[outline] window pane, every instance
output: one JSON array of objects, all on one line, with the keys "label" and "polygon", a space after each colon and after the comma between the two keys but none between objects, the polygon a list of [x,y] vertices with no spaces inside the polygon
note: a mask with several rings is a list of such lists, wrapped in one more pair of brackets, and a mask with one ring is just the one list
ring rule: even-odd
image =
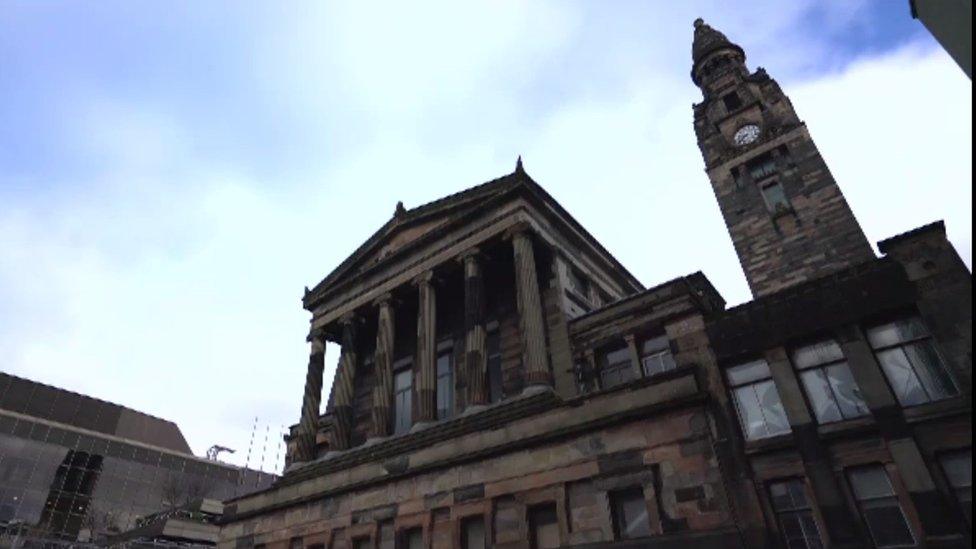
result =
[{"label": "window pane", "polygon": [[906,341],[927,336],[928,332],[920,318],[916,317],[911,317],[875,327],[868,330],[868,339],[874,349],[894,345]]},{"label": "window pane", "polygon": [[603,356],[603,363],[604,367],[617,365],[630,362],[630,356],[629,349],[625,346],[623,347],[607,351]]},{"label": "window pane", "polygon": [[744,433],[747,439],[752,440],[760,438],[766,435],[765,422],[759,407],[755,392],[751,386],[746,386],[735,389],[734,394],[737,408]]},{"label": "window pane", "polygon": [[777,181],[763,186],[761,191],[768,207],[771,211],[775,211],[781,208],[790,206],[783,188]]},{"label": "window pane", "polygon": [[675,369],[676,364],[670,351],[665,350],[645,357],[642,360],[643,367],[645,375],[650,376]]},{"label": "window pane", "polygon": [[547,504],[531,508],[529,511],[530,542],[533,549],[546,549],[559,547],[560,543],[558,520],[555,505],[551,504]]},{"label": "window pane", "polygon": [[790,430],[789,424],[779,396],[773,381],[770,380],[754,385],[757,395],[767,425],[768,435],[774,435],[789,432]]},{"label": "window pane", "polygon": [[642,355],[647,355],[654,354],[661,351],[669,349],[669,345],[667,335],[652,338],[645,340],[642,345]]},{"label": "window pane", "polygon": [[767,363],[763,359],[750,362],[727,369],[727,373],[729,380],[732,385],[741,385],[753,381],[764,379],[770,377],[770,372]]},{"label": "window pane", "polygon": [[651,535],[647,511],[647,506],[641,488],[636,488],[612,493],[611,497],[613,501],[617,532],[622,539],[630,539],[648,536]]},{"label": "window pane", "polygon": [[842,414],[846,418],[860,417],[868,414],[869,410],[861,395],[859,388],[852,375],[847,363],[826,367],[826,373],[832,389],[834,397]]},{"label": "window pane", "polygon": [[880,466],[873,466],[853,469],[849,472],[849,476],[855,496],[859,501],[874,498],[893,496],[894,492],[884,468]]},{"label": "window pane", "polygon": [[817,419],[821,424],[839,421],[843,419],[839,408],[832,395],[826,374],[823,369],[815,369],[802,372],[800,376],[806,393],[810,401]]},{"label": "window pane", "polygon": [[794,509],[792,498],[788,486],[788,482],[779,482],[770,485],[770,495],[773,508],[778,511],[790,510]]},{"label": "window pane", "polygon": [[395,374],[395,385],[396,389],[395,400],[395,406],[394,431],[398,434],[408,432],[412,424],[412,380],[413,374],[412,370],[405,370]]},{"label": "window pane", "polygon": [[877,357],[887,378],[893,389],[900,403],[904,406],[910,406],[928,402],[928,398],[924,391],[903,350],[899,347],[879,352]]},{"label": "window pane", "polygon": [[499,402],[503,397],[503,380],[501,364],[500,338],[498,329],[496,329],[488,332],[486,340],[487,354],[488,352],[487,363],[488,385],[490,403]]},{"label": "window pane", "polygon": [[484,549],[487,547],[485,526],[483,517],[479,516],[465,519],[462,524],[462,549]]},{"label": "window pane", "polygon": [[873,539],[878,547],[894,547],[914,544],[914,538],[900,507],[895,499],[888,499],[864,509],[864,517]]},{"label": "window pane", "polygon": [[906,346],[905,351],[910,360],[921,383],[933,401],[956,395],[957,390],[953,381],[937,353],[932,342],[928,339],[920,342]]},{"label": "window pane", "polygon": [[950,484],[954,488],[971,487],[972,478],[972,454],[971,450],[965,450],[944,454],[941,458],[941,462],[947,478]]},{"label": "window pane", "polygon": [[438,419],[444,419],[453,416],[453,404],[454,400],[453,389],[453,379],[452,358],[450,352],[438,356],[436,365],[437,371],[437,386],[436,390],[437,408]]},{"label": "window pane", "polygon": [[794,363],[797,368],[802,369],[841,360],[845,357],[840,347],[834,340],[828,340],[819,343],[800,348],[794,351],[793,358]]}]

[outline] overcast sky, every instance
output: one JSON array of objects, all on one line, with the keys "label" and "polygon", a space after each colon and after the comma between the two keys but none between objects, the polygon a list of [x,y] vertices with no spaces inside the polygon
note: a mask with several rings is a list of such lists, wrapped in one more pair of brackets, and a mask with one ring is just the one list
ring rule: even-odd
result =
[{"label": "overcast sky", "polygon": [[[944,218],[952,241],[971,266],[972,83],[909,13],[908,0],[753,2],[501,2],[47,2],[0,0],[0,369],[176,421],[198,455],[217,442],[239,450],[231,461],[244,463],[255,418],[259,429],[249,463],[269,469],[281,462],[278,433],[299,418],[307,358],[308,315],[300,306],[303,287],[315,284],[392,215],[398,199],[410,208],[512,171],[520,153],[528,171],[647,286],[701,269],[732,305],[748,300],[749,293],[703,168],[692,128],[692,104],[702,97],[689,78],[693,19],[700,16],[744,47],[750,67],[764,66],[789,94],[872,242]],[[330,345],[325,376],[330,380],[339,353]]]}]

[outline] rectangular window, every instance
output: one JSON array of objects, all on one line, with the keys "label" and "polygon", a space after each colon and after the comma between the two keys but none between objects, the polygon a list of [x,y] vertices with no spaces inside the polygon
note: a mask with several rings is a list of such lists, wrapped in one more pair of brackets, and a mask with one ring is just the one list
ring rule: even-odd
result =
[{"label": "rectangular window", "polygon": [[962,510],[968,523],[972,526],[972,501],[971,497],[972,449],[964,449],[945,453],[939,456],[940,464]]},{"label": "rectangular window", "polygon": [[786,415],[766,361],[761,359],[729,368],[726,373],[731,386],[736,407],[745,436],[749,441],[786,433],[791,431]]},{"label": "rectangular window", "polygon": [[805,549],[821,549],[823,545],[818,528],[815,521],[811,507],[807,499],[803,481],[799,479],[792,479],[784,481],[772,483],[769,487],[771,501],[786,547]]},{"label": "rectangular window", "polygon": [[480,515],[476,516],[468,517],[461,521],[461,545],[462,549],[487,549],[487,544],[486,531],[484,517]]},{"label": "rectangular window", "polygon": [[528,520],[530,539],[530,547],[533,549],[540,549],[557,548],[561,545],[556,505],[553,503],[544,504],[530,507],[528,511]]},{"label": "rectangular window", "polygon": [[839,345],[834,340],[828,340],[796,349],[792,355],[793,364],[800,372],[799,377],[819,423],[823,424],[867,415],[869,411],[861,395],[860,390],[851,373],[850,368]]},{"label": "rectangular window", "polygon": [[372,549],[372,546],[368,537],[357,537],[352,540],[352,549]]},{"label": "rectangular window", "polygon": [[736,92],[730,92],[722,97],[722,100],[725,106],[727,111],[730,112],[735,110],[742,106],[742,102],[741,99]]},{"label": "rectangular window", "polygon": [[453,350],[450,348],[439,352],[436,362],[436,374],[437,378],[436,385],[437,415],[438,419],[445,419],[453,416],[454,408],[453,358]]},{"label": "rectangular window", "polygon": [[626,344],[622,346],[615,347],[605,351],[600,354],[600,369],[601,387],[605,389],[613,387],[627,382],[633,379],[633,368],[629,350]]},{"label": "rectangular window", "polygon": [[609,493],[615,536],[617,540],[647,537],[651,535],[647,506],[642,488],[638,486],[625,489],[613,491]]},{"label": "rectangular window", "polygon": [[887,378],[900,403],[904,406],[911,406],[949,398],[958,394],[958,390],[953,379],[941,359],[930,334],[919,317],[911,317],[873,327],[867,331],[868,339]]},{"label": "rectangular window", "polygon": [[413,381],[412,360],[408,358],[397,362],[394,367],[403,369],[395,369],[394,380],[395,401],[394,420],[394,430],[395,434],[400,434],[408,432],[412,425],[412,397]]},{"label": "rectangular window", "polygon": [[670,349],[669,342],[667,336],[661,336],[644,340],[641,349],[641,359],[643,371],[645,376],[650,376],[672,370],[676,369],[676,364]]},{"label": "rectangular window", "polygon": [[489,400],[493,403],[501,401],[504,397],[503,390],[502,361],[500,333],[496,322],[488,325],[488,331],[486,336],[487,368],[489,396]]},{"label": "rectangular window", "polygon": [[775,157],[770,153],[766,153],[755,158],[746,163],[746,169],[748,169],[753,181],[757,182],[776,173],[778,169]]},{"label": "rectangular window", "polygon": [[402,531],[399,537],[398,549],[423,549],[424,545],[423,540],[423,532],[421,528],[414,528],[408,530]]},{"label": "rectangular window", "polygon": [[884,467],[879,464],[848,470],[848,477],[862,517],[867,526],[875,545],[880,548],[911,546],[915,544],[915,540]]},{"label": "rectangular window", "polygon": [[303,549],[303,542],[301,538],[291,538],[289,545],[289,549]]},{"label": "rectangular window", "polygon": [[771,181],[760,185],[761,193],[769,211],[775,213],[781,211],[788,211],[791,207],[786,195],[785,191],[782,186],[778,181]]}]

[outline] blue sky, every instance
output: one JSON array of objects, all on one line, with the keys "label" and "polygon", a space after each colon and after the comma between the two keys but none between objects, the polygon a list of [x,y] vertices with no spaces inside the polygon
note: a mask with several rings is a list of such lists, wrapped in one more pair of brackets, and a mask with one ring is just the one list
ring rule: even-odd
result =
[{"label": "blue sky", "polygon": [[[137,408],[179,422],[197,454],[215,442],[237,448],[242,462],[254,417],[273,434],[298,418],[307,354],[307,315],[299,306],[303,287],[314,285],[390,216],[398,199],[411,207],[509,172],[521,153],[528,171],[647,285],[701,269],[732,304],[748,300],[748,292],[694,144],[690,107],[701,95],[689,79],[692,20],[700,16],[744,47],[751,67],[764,66],[792,98],[872,242],[942,217],[965,263],[971,265],[971,83],[910,14],[907,0],[758,2],[732,7],[726,2],[232,2],[5,2],[0,3],[0,346],[4,370]],[[338,353],[329,348],[327,376]]]}]

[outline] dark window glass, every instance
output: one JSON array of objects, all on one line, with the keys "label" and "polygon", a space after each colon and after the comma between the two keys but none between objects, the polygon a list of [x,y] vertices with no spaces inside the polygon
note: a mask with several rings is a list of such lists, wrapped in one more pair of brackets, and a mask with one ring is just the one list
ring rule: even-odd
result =
[{"label": "dark window glass", "polygon": [[352,539],[352,545],[353,549],[373,549],[369,538],[365,537],[360,537]]},{"label": "dark window glass", "polygon": [[752,440],[788,433],[790,429],[779,395],[772,380],[768,365],[765,360],[757,360],[730,368],[726,372],[731,385],[734,399],[743,430],[747,439]]},{"label": "dark window glass", "polygon": [[771,153],[765,153],[746,163],[746,169],[748,169],[752,179],[757,182],[776,173],[777,171],[777,165],[776,160]]},{"label": "dark window glass", "polygon": [[533,549],[541,549],[556,548],[561,546],[558,521],[555,504],[548,503],[531,507],[528,509],[528,520],[530,539],[530,547]]},{"label": "dark window glass", "polygon": [[633,368],[629,350],[626,344],[622,346],[614,347],[603,351],[600,355],[600,375],[602,388],[610,388],[627,382],[633,379]]},{"label": "dark window glass", "polygon": [[742,106],[742,101],[736,92],[730,92],[722,97],[722,100],[725,106],[727,111],[733,111],[737,109]]},{"label": "dark window glass", "polygon": [[440,352],[437,358],[436,365],[437,385],[436,389],[437,411],[438,420],[453,417],[454,405],[453,361],[453,356],[451,348]]},{"label": "dark window glass", "polygon": [[971,497],[972,463],[972,449],[965,449],[950,452],[940,455],[940,464],[962,510],[968,523],[972,525],[972,501]]},{"label": "dark window glass", "polygon": [[579,296],[588,300],[589,296],[589,283],[583,275],[571,267],[568,267],[568,287]]},{"label": "dark window glass", "polygon": [[803,481],[798,478],[774,483],[769,486],[770,496],[786,546],[791,549],[821,549],[823,545],[818,528],[809,503],[806,496]]},{"label": "dark window glass", "polygon": [[854,468],[848,471],[848,476],[862,516],[875,543],[879,548],[910,546],[915,544],[915,539],[896,496],[887,474],[881,465]]},{"label": "dark window glass", "polygon": [[770,212],[777,212],[790,209],[790,204],[782,185],[777,181],[772,181],[761,185],[761,193]]},{"label": "dark window glass", "polygon": [[900,403],[904,406],[911,406],[944,399],[957,395],[958,390],[952,377],[945,366],[925,325],[918,316],[904,319],[874,327],[868,330],[868,338],[887,378]]},{"label": "dark window glass", "polygon": [[412,363],[409,359],[405,361],[405,368],[401,370],[397,370],[394,376],[395,405],[394,416],[394,432],[397,434],[408,432],[412,424],[412,400],[413,378]]},{"label": "dark window glass", "polygon": [[650,376],[672,370],[676,368],[676,364],[673,356],[671,352],[667,336],[660,336],[654,338],[648,339],[643,342],[641,350],[641,359],[644,375]]},{"label": "dark window glass", "polygon": [[303,547],[303,542],[301,538],[292,538],[289,545],[290,549],[302,549]]},{"label": "dark window glass", "polygon": [[480,516],[468,517],[462,520],[461,525],[461,545],[462,549],[487,549],[487,543],[485,523],[483,516],[479,515]]},{"label": "dark window glass", "polygon": [[502,364],[500,333],[496,326],[494,329],[489,329],[486,339],[487,357],[487,367],[489,398],[492,403],[499,402],[504,398],[503,389]]},{"label": "dark window glass", "polygon": [[869,411],[862,397],[858,386],[854,380],[847,362],[839,345],[834,340],[828,340],[796,349],[792,354],[794,366],[800,371],[800,379],[819,423],[828,423],[867,415]]},{"label": "dark window glass", "polygon": [[609,493],[616,539],[631,539],[645,537],[651,535],[650,525],[648,517],[647,505],[644,497],[643,490],[639,487],[633,487]]},{"label": "dark window glass", "polygon": [[423,541],[423,531],[419,528],[415,528],[409,530],[403,531],[399,537],[398,549],[423,549],[424,546]]}]

